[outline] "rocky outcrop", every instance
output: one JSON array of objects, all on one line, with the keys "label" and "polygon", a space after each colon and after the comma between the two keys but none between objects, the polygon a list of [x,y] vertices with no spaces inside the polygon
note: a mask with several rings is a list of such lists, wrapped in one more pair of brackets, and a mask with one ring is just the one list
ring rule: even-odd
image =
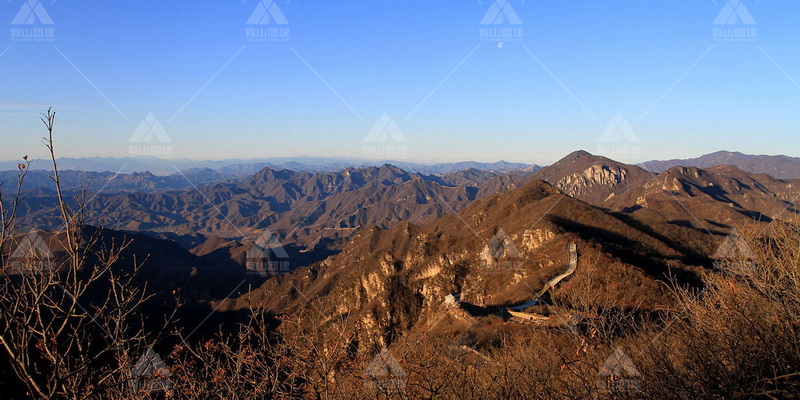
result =
[{"label": "rocky outcrop", "polygon": [[588,192],[594,187],[599,185],[614,188],[626,181],[628,174],[627,170],[618,166],[594,165],[580,172],[569,175],[556,182],[555,185],[559,190],[572,197],[577,197]]}]

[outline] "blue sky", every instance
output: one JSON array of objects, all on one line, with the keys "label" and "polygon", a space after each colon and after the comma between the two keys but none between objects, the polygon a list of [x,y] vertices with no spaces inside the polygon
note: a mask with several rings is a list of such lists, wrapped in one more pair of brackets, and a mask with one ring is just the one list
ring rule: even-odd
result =
[{"label": "blue sky", "polygon": [[[509,1],[522,24],[480,25],[494,1],[389,2],[282,0],[275,3],[289,24],[245,25],[260,2],[238,0],[182,2],[149,1],[81,2],[62,0],[40,2],[54,24],[12,25],[24,1],[0,0],[0,94],[0,160],[10,160],[26,154],[42,158],[42,128],[36,114],[49,104],[58,111],[59,154],[66,157],[128,157],[132,135],[150,112],[168,134],[173,157],[196,159],[254,158],[297,155],[364,157],[365,147],[388,145],[363,142],[377,120],[386,112],[406,141],[394,145],[405,148],[408,161],[504,160],[547,164],[578,148],[599,154],[629,142],[634,154],[615,157],[623,161],[691,157],[722,149],[755,153],[800,156],[800,86],[800,45],[797,40],[800,3],[787,0],[742,0],[756,24],[713,25],[726,4],[725,0],[649,2],[619,1]],[[598,144],[598,139],[617,113],[627,121],[637,140]],[[288,28],[288,41],[247,41],[247,29]],[[18,41],[12,28],[52,28],[54,41]],[[480,30],[504,28],[521,29],[521,40],[481,41]],[[750,41],[721,41],[714,38],[714,29],[752,28]]]}]

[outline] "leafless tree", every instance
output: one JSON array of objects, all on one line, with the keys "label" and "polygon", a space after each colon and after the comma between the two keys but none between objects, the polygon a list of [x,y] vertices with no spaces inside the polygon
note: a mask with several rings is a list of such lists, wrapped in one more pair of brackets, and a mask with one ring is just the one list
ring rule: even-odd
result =
[{"label": "leafless tree", "polygon": [[120,255],[131,242],[107,244],[102,237],[102,228],[88,229],[84,222],[84,209],[86,202],[86,189],[74,192],[75,207],[71,207],[62,190],[54,134],[56,113],[49,109],[41,116],[48,133],[43,140],[50,154],[53,171],[50,177],[55,187],[63,230],[54,234],[36,234],[42,240],[49,240],[51,254],[28,254],[12,268],[10,251],[22,243],[15,234],[17,208],[28,164],[20,164],[21,175],[18,181],[16,195],[2,213],[3,262],[0,291],[0,344],[16,377],[27,396],[42,399],[65,398],[118,398],[129,391],[130,370],[147,342],[142,317],[136,312],[150,297],[146,288],[133,285],[133,279],[141,264],[125,269],[120,267]]}]

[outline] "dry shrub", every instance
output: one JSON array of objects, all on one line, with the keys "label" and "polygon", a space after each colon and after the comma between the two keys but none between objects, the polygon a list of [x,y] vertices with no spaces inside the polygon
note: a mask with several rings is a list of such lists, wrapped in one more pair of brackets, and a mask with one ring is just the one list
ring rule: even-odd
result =
[{"label": "dry shrub", "polygon": [[676,293],[678,304],[665,331],[659,327],[650,327],[650,335],[643,335],[640,367],[646,375],[644,390],[648,397],[684,399],[709,398],[794,398],[800,391],[800,285],[800,231],[797,226],[775,222],[764,234],[752,228],[744,230],[742,235],[752,250],[752,257],[731,260],[723,266],[724,273],[710,272],[703,277],[706,287],[702,290],[678,289]]}]

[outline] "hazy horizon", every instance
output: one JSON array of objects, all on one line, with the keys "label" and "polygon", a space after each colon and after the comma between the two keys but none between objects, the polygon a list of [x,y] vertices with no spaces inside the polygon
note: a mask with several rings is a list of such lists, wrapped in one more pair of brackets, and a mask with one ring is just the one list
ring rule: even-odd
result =
[{"label": "hazy horizon", "polygon": [[[535,165],[542,167],[550,165],[571,153],[571,152],[557,157],[554,161],[546,163],[506,160],[481,160],[469,159],[453,161],[425,161],[405,160],[353,158],[330,156],[312,156],[308,155],[269,157],[241,159],[234,158],[216,159],[199,159],[181,158],[169,159],[153,157],[101,157],[97,156],[91,157],[58,157],[62,161],[67,159],[75,161],[100,159],[98,160],[139,160],[143,164],[150,162],[162,162],[166,164],[191,163],[201,164],[206,163],[220,163],[226,165],[232,165],[254,163],[274,163],[278,165],[285,163],[296,162],[302,164],[304,159],[312,160],[311,166],[315,162],[327,161],[358,165],[365,167],[384,163],[395,165],[411,164],[426,165],[470,163],[491,164],[501,163]],[[731,150],[717,150],[715,152],[682,158],[674,158],[655,160],[644,160],[640,162],[631,162],[631,164],[640,164],[653,161],[669,161],[679,159],[692,159],[718,152],[725,152],[740,153],[753,156],[784,156],[800,158],[785,154],[750,154],[743,151]],[[32,161],[31,169],[38,170],[52,169],[50,158],[42,158],[34,159],[30,157],[28,161]],[[0,164],[0,170],[12,170],[21,159],[15,160],[0,160],[0,163],[10,164],[7,168]],[[121,170],[117,173],[145,172],[141,168],[131,170]],[[576,149],[572,152],[583,151],[592,152],[582,149]],[[611,159],[616,161],[613,156],[603,156]]]},{"label": "hazy horizon", "polygon": [[[0,160],[17,160],[23,155],[46,159],[38,113],[52,105],[59,115],[59,152],[64,158],[125,157],[153,150],[169,152],[172,159],[215,160],[310,156],[373,159],[396,159],[418,163],[473,161],[549,164],[578,149],[630,163],[694,157],[724,149],[749,154],[780,154],[800,157],[796,109],[800,98],[798,50],[794,25],[800,11],[793,3],[742,1],[733,15],[724,16],[727,2],[674,2],[644,6],[617,1],[571,6],[514,1],[428,4],[343,2],[318,4],[295,1],[225,3],[203,2],[193,7],[150,1],[121,4],[38,3],[52,21],[30,11],[24,24],[16,20],[28,3],[12,0],[2,6],[10,32],[0,41],[1,123],[5,145],[0,148]],[[43,37],[25,38],[26,29],[42,29]],[[280,11],[258,13],[265,4]],[[742,6],[752,20],[741,19]],[[386,151],[402,153],[403,157],[384,155]]]}]

